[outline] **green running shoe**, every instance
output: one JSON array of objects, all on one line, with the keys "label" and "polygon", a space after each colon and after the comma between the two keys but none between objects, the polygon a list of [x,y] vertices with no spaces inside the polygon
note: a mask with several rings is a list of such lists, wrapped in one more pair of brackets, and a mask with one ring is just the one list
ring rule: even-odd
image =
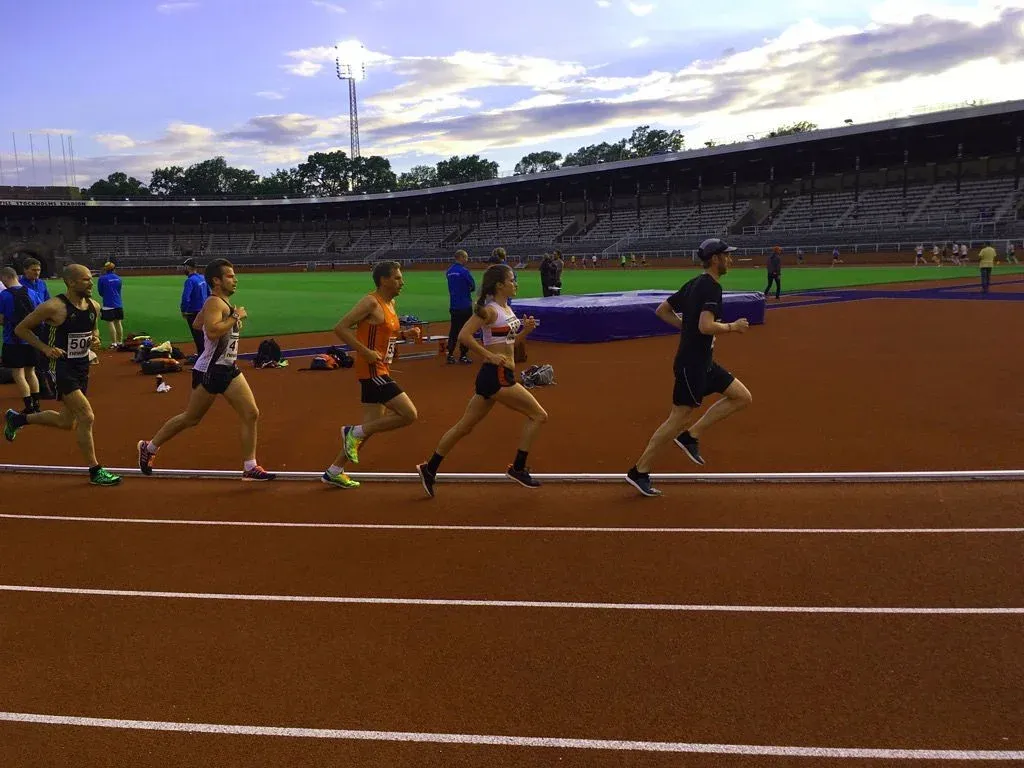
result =
[{"label": "green running shoe", "polygon": [[351,426],[345,426],[342,430],[343,443],[346,456],[348,460],[354,463],[359,463],[358,452],[362,440],[356,437],[354,433],[355,427]]},{"label": "green running shoe", "polygon": [[115,486],[120,484],[122,479],[120,476],[114,474],[101,467],[96,473],[90,475],[90,483],[94,485],[103,486]]},{"label": "green running shoe", "polygon": [[360,483],[354,480],[343,472],[332,474],[325,471],[321,477],[321,482],[328,485],[346,489],[359,487]]},{"label": "green running shoe", "polygon": [[23,415],[13,409],[8,409],[5,415],[5,424],[3,433],[5,438],[8,442],[13,442],[19,429],[24,425],[17,423],[19,420],[23,421]]}]

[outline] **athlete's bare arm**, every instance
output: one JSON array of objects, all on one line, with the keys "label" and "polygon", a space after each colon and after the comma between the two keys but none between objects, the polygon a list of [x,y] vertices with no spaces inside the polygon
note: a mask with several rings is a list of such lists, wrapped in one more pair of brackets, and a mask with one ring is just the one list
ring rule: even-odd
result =
[{"label": "athlete's bare arm", "polygon": [[334,332],[349,348],[354,350],[365,359],[372,363],[378,362],[381,358],[377,352],[368,348],[359,341],[354,330],[358,323],[373,315],[378,306],[376,300],[371,296],[367,295],[360,300],[348,313],[341,318],[334,328]]},{"label": "athlete's bare arm", "polygon": [[197,320],[197,324],[201,318],[204,331],[211,340],[217,339],[229,333],[233,328],[236,322],[246,318],[247,314],[244,308],[238,306],[233,313],[225,300],[215,296],[210,296],[206,301],[201,311],[201,316]]},{"label": "athlete's bare arm", "polygon": [[39,305],[16,326],[15,333],[18,337],[38,350],[51,359],[57,359],[64,356],[64,351],[50,346],[42,342],[35,333],[36,329],[45,322],[55,326],[63,324],[66,318],[66,310],[62,301],[56,298],[52,298]]},{"label": "athlete's bare arm", "polygon": [[683,325],[682,319],[677,315],[675,311],[667,301],[663,301],[656,309],[656,315],[663,321],[681,331]]},{"label": "athlete's bare arm", "polygon": [[463,327],[458,336],[458,342],[481,356],[488,362],[509,368],[514,367],[513,361],[506,355],[500,355],[489,350],[475,339],[474,334],[488,324],[494,323],[498,315],[492,306],[484,307],[484,317],[474,313]]},{"label": "athlete's bare arm", "polygon": [[701,312],[699,320],[699,329],[702,334],[707,335],[717,335],[725,333],[735,332],[744,333],[749,327],[749,322],[745,317],[730,323],[723,323],[716,321],[712,312],[706,310]]}]

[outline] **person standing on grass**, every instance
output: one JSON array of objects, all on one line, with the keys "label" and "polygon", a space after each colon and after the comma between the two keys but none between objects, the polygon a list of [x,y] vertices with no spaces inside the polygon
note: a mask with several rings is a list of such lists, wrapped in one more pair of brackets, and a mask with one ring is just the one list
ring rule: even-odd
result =
[{"label": "person standing on grass", "polygon": [[[515,347],[518,339],[523,339],[540,324],[532,317],[517,318],[508,301],[517,294],[517,278],[508,265],[493,265],[486,270],[473,316],[465,325],[460,335],[460,341],[474,350],[483,361],[476,379],[475,391],[461,419],[443,436],[429,461],[416,466],[426,494],[432,498],[437,474],[443,459],[491,412],[496,402],[527,417],[514,462],[506,469],[506,476],[527,488],[538,488],[541,484],[531,476],[526,461],[533,442],[549,416],[530,391],[515,380]],[[473,336],[479,329],[483,342],[477,342]]]},{"label": "person standing on grass", "polygon": [[767,299],[774,281],[776,288],[775,296],[776,300],[780,300],[781,286],[781,272],[782,266],[781,251],[781,247],[775,245],[767,261],[767,286],[764,291],[764,295]]},{"label": "person standing on grass", "polygon": [[237,291],[237,279],[232,264],[224,258],[212,260],[205,268],[204,277],[211,293],[198,314],[195,323],[204,335],[203,351],[194,364],[192,374],[192,391],[185,411],[167,420],[150,441],[142,440],[137,443],[138,465],[143,475],[151,475],[158,449],[182,432],[196,426],[201,422],[218,396],[223,396],[235,411],[241,422],[241,437],[243,453],[242,481],[271,481],[277,476],[263,469],[256,460],[257,430],[259,412],[252,390],[237,364],[239,338],[247,313],[244,307],[231,305],[229,299]]},{"label": "person standing on grass", "polygon": [[0,320],[3,324],[2,366],[12,371],[13,380],[25,406],[22,412],[26,414],[39,412],[39,382],[36,370],[38,352],[29,344],[18,337],[15,333],[15,327],[37,307],[35,295],[19,283],[17,274],[12,267],[0,268],[0,281],[6,289],[0,292]]},{"label": "person standing on grass", "polygon": [[120,276],[116,272],[116,265],[109,261],[104,264],[104,275],[99,278],[97,289],[101,299],[101,319],[109,323],[111,338],[110,349],[118,349],[123,341],[123,330],[122,323],[124,316],[122,297],[122,282]]},{"label": "person standing on grass", "polygon": [[395,299],[400,293],[404,284],[400,263],[393,261],[381,261],[374,266],[372,273],[375,290],[364,297],[340,320],[334,329],[335,334],[358,355],[353,368],[360,383],[363,422],[359,425],[341,427],[342,449],[321,478],[322,483],[343,488],[358,488],[359,484],[344,472],[346,461],[359,463],[359,449],[372,435],[406,427],[417,421],[418,413],[412,400],[390,376],[390,366],[394,358],[396,341],[400,338],[415,341],[420,338],[420,330],[417,326],[402,332],[395,307]]},{"label": "person standing on grass", "polygon": [[983,294],[988,294],[990,286],[992,273],[997,255],[995,249],[990,242],[985,242],[984,246],[979,253],[979,264],[981,279],[981,289]]},{"label": "person standing on grass", "polygon": [[202,355],[204,350],[204,334],[202,325],[196,325],[196,320],[210,295],[210,290],[206,280],[198,271],[196,261],[191,255],[191,250],[186,250],[182,253],[187,257],[183,263],[186,273],[180,304],[180,309],[182,316],[186,321],[195,345],[197,357]]},{"label": "person standing on grass", "polygon": [[[473,275],[466,265],[469,257],[465,250],[458,250],[454,256],[455,261],[446,272],[450,301],[450,329],[447,344],[447,364],[456,364],[455,351],[459,333],[473,313],[473,303],[472,294],[476,287]],[[458,362],[464,364],[470,364],[471,360],[468,356],[468,348],[461,344]]]},{"label": "person standing on grass", "polygon": [[[90,484],[101,486],[113,486],[121,483],[121,478],[103,468],[97,458],[93,435],[94,413],[87,397],[90,367],[89,352],[101,348],[97,325],[99,306],[91,297],[93,283],[90,269],[73,263],[64,268],[62,275],[67,291],[54,298],[41,303],[16,326],[15,333],[20,339],[42,353],[49,362],[49,372],[54,382],[57,396],[64,403],[61,412],[51,411],[20,413],[12,409],[7,411],[4,435],[7,441],[13,441],[19,430],[30,424],[74,431],[78,446],[89,467]],[[37,330],[45,322],[48,326],[48,344],[40,341]]]},{"label": "person standing on grass", "polygon": [[[705,272],[688,282],[655,310],[659,318],[682,331],[673,367],[674,377],[673,406],[668,417],[654,433],[639,460],[627,473],[626,481],[645,496],[658,496],[662,493],[651,484],[650,473],[654,459],[663,447],[672,440],[696,465],[706,464],[699,450],[699,440],[712,425],[750,405],[752,398],[748,389],[728,371],[712,360],[716,335],[733,332],[744,333],[750,325],[745,318],[729,323],[720,322],[723,297],[720,281],[731,265],[733,248],[715,237],[704,241],[698,250]],[[725,394],[695,424],[682,431],[693,410],[700,406],[704,397],[713,393]]]}]

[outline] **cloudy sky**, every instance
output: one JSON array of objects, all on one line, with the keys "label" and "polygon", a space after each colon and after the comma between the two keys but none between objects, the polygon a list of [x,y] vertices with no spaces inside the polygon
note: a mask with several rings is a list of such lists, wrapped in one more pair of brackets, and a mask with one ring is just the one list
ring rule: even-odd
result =
[{"label": "cloudy sky", "polygon": [[80,185],[122,169],[147,182],[154,166],[195,162],[221,153],[232,164],[267,172],[301,162],[312,150],[348,149],[347,91],[335,75],[335,44],[366,65],[366,79],[359,84],[363,154],[385,154],[397,172],[455,154],[480,154],[499,163],[505,176],[523,154],[544,148],[562,151],[626,135],[638,124],[681,129],[691,147],[765,132],[782,123],[807,119],[826,127],[851,119],[864,122],[974,99],[992,102],[1024,98],[1024,0],[839,0],[830,4],[810,0],[516,0],[507,4],[466,0],[36,0],[32,2],[5,2],[0,154],[4,184],[15,184],[12,131],[21,157],[21,184],[33,183],[28,154],[30,132],[36,148],[36,182],[50,183],[45,133],[60,160],[60,133],[73,135]]}]

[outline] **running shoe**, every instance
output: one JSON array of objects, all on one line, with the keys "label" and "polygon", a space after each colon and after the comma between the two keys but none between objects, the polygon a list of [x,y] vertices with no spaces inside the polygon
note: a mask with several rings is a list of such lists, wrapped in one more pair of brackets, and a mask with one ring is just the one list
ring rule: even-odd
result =
[{"label": "running shoe", "polygon": [[268,472],[258,465],[250,470],[244,470],[242,476],[242,481],[268,481],[276,479],[276,474]]},{"label": "running shoe", "polygon": [[434,490],[434,486],[436,479],[436,474],[430,470],[427,463],[418,464],[416,468],[421,480],[423,487],[429,498],[433,498],[435,494]]},{"label": "running shoe", "polygon": [[17,411],[13,409],[7,409],[5,416],[4,437],[9,442],[13,442],[19,429],[27,424],[25,415],[21,414]]},{"label": "running shoe", "polygon": [[360,483],[352,479],[346,474],[342,472],[335,474],[325,471],[321,477],[321,482],[327,485],[345,489],[352,488],[358,488]]},{"label": "running shoe", "polygon": [[148,448],[148,441],[142,440],[137,443],[138,461],[138,465],[143,475],[151,475],[153,470],[153,463],[157,454]]},{"label": "running shoe", "polygon": [[509,465],[506,475],[524,487],[532,489],[539,488],[542,484],[530,475],[528,467],[521,470],[515,469],[513,465]]},{"label": "running shoe", "polygon": [[634,465],[628,472],[626,476],[626,482],[638,490],[643,495],[649,497],[654,497],[662,495],[660,490],[653,487],[649,473],[640,473]]},{"label": "running shoe", "polygon": [[696,464],[700,466],[705,466],[705,461],[699,452],[699,441],[690,436],[688,432],[684,432],[674,439],[674,443]]},{"label": "running shoe", "polygon": [[355,427],[351,426],[346,426],[342,428],[342,436],[345,453],[348,460],[354,463],[359,463],[358,452],[362,440],[356,437],[354,433]]},{"label": "running shoe", "polygon": [[90,483],[99,486],[115,486],[120,484],[122,480],[121,476],[116,475],[101,467],[94,473],[90,473]]}]

